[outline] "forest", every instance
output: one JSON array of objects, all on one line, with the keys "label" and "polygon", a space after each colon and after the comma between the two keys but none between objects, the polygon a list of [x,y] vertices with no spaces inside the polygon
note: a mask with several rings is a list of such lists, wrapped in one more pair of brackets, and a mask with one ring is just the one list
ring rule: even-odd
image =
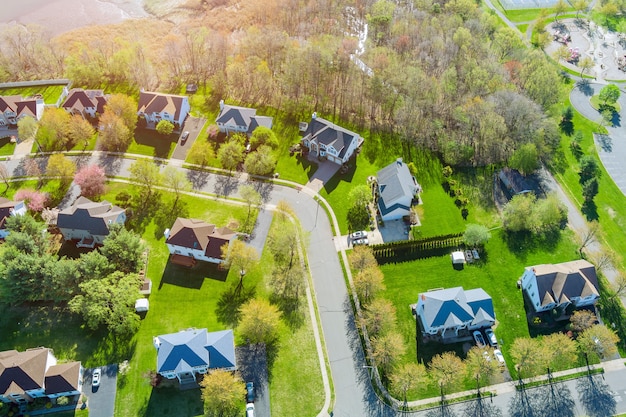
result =
[{"label": "forest", "polygon": [[235,103],[275,109],[295,121],[307,118],[313,111],[371,133],[393,134],[416,146],[435,152],[447,164],[458,166],[481,166],[506,162],[517,152],[531,152],[548,161],[559,142],[558,125],[544,113],[557,100],[560,75],[541,51],[527,48],[515,31],[500,24],[496,16],[482,11],[474,0],[430,1],[351,1],[273,0],[256,6],[252,2],[242,3],[235,14],[228,2],[214,2],[198,10],[194,17],[179,24],[155,19],[131,20],[118,25],[86,27],[49,39],[41,27],[13,25],[0,34],[0,82],[68,77],[75,87],[102,88],[105,92],[138,95],[140,89],[179,92],[186,83],[197,83],[207,91],[212,102],[223,98]]}]

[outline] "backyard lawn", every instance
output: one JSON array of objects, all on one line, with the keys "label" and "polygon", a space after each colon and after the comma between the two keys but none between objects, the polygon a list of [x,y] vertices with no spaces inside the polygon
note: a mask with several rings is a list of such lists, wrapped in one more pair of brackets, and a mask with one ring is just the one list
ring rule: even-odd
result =
[{"label": "backyard lawn", "polygon": [[11,136],[13,135],[17,135],[17,131],[10,131],[7,136],[0,138],[0,156],[4,156],[13,155],[16,145],[15,143],[11,142]]},{"label": "backyard lawn", "polygon": [[41,86],[15,87],[9,88],[0,88],[0,96],[16,95],[20,95],[23,97],[29,97],[38,94],[42,95],[45,104],[56,104],[63,91],[64,85],[43,85]]},{"label": "backyard lawn", "polygon": [[137,128],[133,139],[127,150],[127,153],[144,155],[153,157],[164,158],[166,159],[170,157],[175,147],[178,140],[178,134],[174,133],[167,135],[159,134],[156,130]]}]

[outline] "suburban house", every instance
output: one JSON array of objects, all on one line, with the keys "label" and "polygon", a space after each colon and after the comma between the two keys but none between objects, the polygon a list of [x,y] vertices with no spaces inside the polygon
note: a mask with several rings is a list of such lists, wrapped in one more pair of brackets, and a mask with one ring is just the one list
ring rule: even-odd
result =
[{"label": "suburban house", "polygon": [[175,263],[187,266],[193,265],[196,260],[219,264],[224,262],[221,249],[223,245],[228,244],[230,245],[236,236],[235,232],[226,227],[222,227],[218,228],[214,225],[195,219],[177,218],[170,230],[166,229],[164,233],[169,251],[172,255],[171,260]]},{"label": "suburban house", "polygon": [[564,310],[570,306],[576,308],[594,305],[599,298],[598,281],[595,266],[584,259],[557,264],[545,264],[527,267],[520,280],[522,288],[536,313],[551,310],[557,308]]},{"label": "suburban house", "polygon": [[301,141],[302,145],[308,149],[311,154],[319,156],[318,158],[326,159],[340,165],[346,163],[352,156],[363,141],[362,137],[355,133],[342,128],[324,119],[319,117],[314,113],[311,121],[308,125]]},{"label": "suburban house", "polygon": [[157,336],[152,340],[157,351],[157,373],[168,379],[177,379],[182,384],[195,384],[197,374],[205,374],[211,369],[235,370],[237,368],[235,354],[234,335],[232,330],[225,330],[209,333],[205,327],[201,329],[189,329],[175,333]]},{"label": "suburban house", "polygon": [[473,330],[490,327],[495,324],[495,315],[492,298],[481,288],[465,290],[461,287],[435,290],[419,294],[416,309],[416,313],[420,327],[423,336],[436,338],[443,342],[456,342],[461,338],[470,337]]},{"label": "suburban house", "polygon": [[43,98],[27,98],[25,99],[18,95],[14,95],[12,96],[0,96],[0,126],[17,125],[17,122],[22,118],[28,116],[32,117],[39,121],[42,117],[45,105]]},{"label": "suburban house", "polygon": [[507,197],[509,199],[516,195],[530,193],[534,193],[537,195],[538,191],[537,190],[538,186],[521,174],[518,170],[505,167],[499,171],[497,178],[500,182],[501,186]]},{"label": "suburban house", "polygon": [[6,238],[9,234],[9,232],[6,228],[6,220],[11,216],[20,215],[24,215],[27,210],[25,203],[23,201],[15,202],[3,197],[0,197],[0,239]]},{"label": "suburban house", "polygon": [[124,224],[126,220],[126,215],[125,210],[112,204],[107,201],[95,202],[81,196],[76,200],[72,206],[58,213],[56,225],[66,241],[71,240],[78,240],[77,247],[84,247],[93,248],[97,244],[102,244],[109,233],[109,229],[112,224]]},{"label": "suburban house", "polygon": [[407,166],[400,157],[396,161],[377,172],[378,196],[378,207],[383,221],[397,220],[410,215],[410,210],[414,199],[421,189],[415,178],[410,172]]},{"label": "suburban house", "polygon": [[141,91],[138,103],[138,116],[145,119],[149,127],[155,127],[158,122],[162,120],[167,120],[174,124],[178,128],[182,126],[190,110],[190,105],[187,96],[174,95],[152,92]]},{"label": "suburban house", "polygon": [[217,117],[216,122],[220,132],[227,133],[235,132],[244,133],[250,135],[258,126],[262,126],[272,129],[273,117],[261,116],[256,115],[256,109],[229,105],[225,104],[223,100],[220,101],[220,111]]},{"label": "suburban house", "polygon": [[10,350],[0,352],[0,401],[5,402],[23,403],[31,401],[36,398],[46,397],[52,399],[60,397],[79,395],[82,389],[83,369],[80,362],[73,362],[58,364],[52,350],[44,347],[39,347],[21,352]]},{"label": "suburban house", "polygon": [[64,102],[61,107],[69,113],[86,117],[96,118],[98,114],[103,114],[105,105],[107,104],[107,96],[104,95],[103,90],[85,90],[81,88],[75,88],[70,90],[65,101]]}]

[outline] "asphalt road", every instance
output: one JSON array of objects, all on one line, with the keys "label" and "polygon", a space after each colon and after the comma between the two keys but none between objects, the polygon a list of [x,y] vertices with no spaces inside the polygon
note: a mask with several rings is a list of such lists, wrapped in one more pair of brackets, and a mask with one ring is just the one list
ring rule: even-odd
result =
[{"label": "asphalt road", "polygon": [[100,386],[94,390],[92,386],[92,375],[93,369],[85,369],[84,376],[83,392],[88,398],[89,417],[114,417],[115,402],[116,392],[118,367],[116,363],[111,365],[101,366],[102,374]]}]

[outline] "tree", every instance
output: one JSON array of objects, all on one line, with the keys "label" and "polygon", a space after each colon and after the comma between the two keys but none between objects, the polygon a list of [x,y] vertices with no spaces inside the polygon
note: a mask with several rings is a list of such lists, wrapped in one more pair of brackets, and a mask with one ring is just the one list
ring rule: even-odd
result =
[{"label": "tree", "polygon": [[363,184],[353,187],[348,194],[348,200],[352,206],[366,206],[373,200],[372,191],[368,185]]},{"label": "tree", "polygon": [[576,343],[564,333],[553,333],[543,337],[541,343],[543,344],[547,357],[547,363],[551,370],[559,370],[568,369],[575,361],[577,357],[577,350]]},{"label": "tree", "polygon": [[368,332],[369,337],[375,337],[379,335],[384,334],[392,330],[396,325],[396,310],[393,304],[389,300],[382,298],[376,298],[363,311],[363,322]]},{"label": "tree", "polygon": [[258,126],[252,133],[249,140],[251,149],[253,151],[263,145],[269,146],[272,149],[276,149],[279,144],[278,140],[274,132],[270,128],[263,126]]},{"label": "tree", "polygon": [[249,270],[257,265],[259,261],[259,256],[255,248],[252,247],[239,240],[234,240],[231,244],[225,243],[221,248],[222,258],[226,260],[222,265],[226,268],[234,268],[240,273],[240,279],[237,287],[239,291],[243,286],[243,279],[245,275]]},{"label": "tree", "polygon": [[223,370],[217,369],[205,375],[200,383],[201,389],[201,397],[204,402],[205,416],[218,417],[236,414],[239,408],[239,401],[246,394],[245,385],[239,376],[235,373]]},{"label": "tree", "polygon": [[80,284],[81,293],[73,298],[69,303],[69,307],[72,312],[82,315],[88,328],[94,330],[102,325],[106,325],[108,330],[116,334],[128,336],[136,332],[139,326],[139,318],[134,309],[135,301],[142,296],[139,292],[140,278],[135,274],[126,275],[118,271],[103,279],[94,279],[86,281]]},{"label": "tree", "polygon": [[78,144],[83,144],[83,150],[87,148],[91,139],[92,139],[95,133],[95,130],[89,121],[88,121],[79,115],[72,115],[69,121],[69,131],[68,135],[69,139],[68,144],[68,149]]},{"label": "tree", "polygon": [[579,180],[580,184],[583,184],[592,178],[596,177],[600,178],[600,170],[596,159],[588,155],[584,155],[586,156],[581,157],[580,161]]},{"label": "tree", "polygon": [[76,170],[76,166],[74,162],[73,162],[62,154],[52,154],[49,158],[46,170],[46,175],[53,177],[59,177],[62,186],[67,186],[71,181],[73,177]]},{"label": "tree", "polygon": [[12,177],[7,168],[6,165],[0,165],[0,181],[4,182],[5,186],[4,195],[8,191],[9,187],[9,181],[11,177]]},{"label": "tree", "polygon": [[595,63],[592,58],[587,56],[583,56],[578,62],[578,65],[581,70],[580,75],[581,78],[583,78],[583,74],[588,70],[594,67]]},{"label": "tree", "polygon": [[232,140],[225,143],[219,148],[217,156],[223,168],[231,171],[237,168],[244,158],[244,146],[240,143],[234,140]]},{"label": "tree", "polygon": [[530,230],[535,226],[532,224],[533,218],[533,210],[536,198],[533,194],[521,194],[519,195],[515,195],[504,207],[502,215],[503,217],[503,225],[505,230],[513,232],[517,232],[526,230]]},{"label": "tree", "polygon": [[246,225],[249,223],[252,207],[259,207],[262,203],[262,197],[253,187],[249,185],[242,185],[239,189],[239,193],[242,198],[246,203],[248,208],[246,221]]},{"label": "tree", "polygon": [[533,209],[534,222],[533,223],[534,229],[531,227],[531,231],[535,233],[547,233],[558,230],[567,220],[567,208],[554,194],[550,194],[545,198],[537,201]]},{"label": "tree", "polygon": [[104,108],[104,114],[113,114],[120,118],[130,133],[131,135],[135,130],[138,118],[137,111],[137,102],[132,97],[119,93],[117,94],[113,94],[108,98],[107,103]]},{"label": "tree", "polygon": [[272,234],[269,238],[269,247],[273,255],[277,267],[288,270],[292,269],[295,260],[298,252],[298,235],[295,225],[287,224],[280,227],[280,231]]},{"label": "tree", "polygon": [[353,248],[353,251],[348,255],[348,259],[352,269],[357,272],[359,272],[365,269],[378,265],[378,264],[371,248],[367,246],[358,246]]},{"label": "tree", "polygon": [[296,305],[300,296],[302,287],[304,282],[303,269],[298,267],[299,268],[291,268],[287,269],[281,268],[275,268],[270,281],[270,285],[275,296],[279,299],[285,302],[293,302],[292,305]]},{"label": "tree", "polygon": [[30,189],[25,188],[18,190],[14,196],[14,201],[25,201],[28,208],[32,211],[36,212],[40,212],[43,210],[48,199],[47,193],[40,192]]},{"label": "tree", "polygon": [[372,339],[372,353],[371,353],[373,361],[376,365],[382,371],[383,375],[389,375],[391,372],[395,364],[406,351],[406,347],[402,335],[396,331],[392,331],[378,336]]},{"label": "tree", "polygon": [[599,97],[600,101],[604,103],[604,104],[608,106],[612,106],[616,103],[620,96],[620,88],[613,84],[608,84],[600,90]]},{"label": "tree", "polygon": [[376,296],[379,292],[385,290],[384,279],[384,275],[377,266],[375,267],[370,267],[359,272],[357,274],[354,278],[354,283],[357,294],[362,304],[365,305],[369,304]]},{"label": "tree", "polygon": [[599,192],[599,187],[598,178],[594,177],[583,183],[582,188],[582,192],[584,200],[588,203],[592,201]]},{"label": "tree", "polygon": [[192,184],[187,178],[184,172],[172,166],[168,165],[164,170],[162,174],[162,182],[164,186],[174,193],[175,198],[172,210],[174,212],[176,208],[181,195],[192,190]]},{"label": "tree", "polygon": [[600,231],[599,223],[597,221],[593,221],[586,224],[586,227],[582,228],[581,233],[577,235],[579,246],[578,250],[581,257],[583,257],[583,251],[587,246],[596,241]]},{"label": "tree", "polygon": [[539,153],[535,144],[533,143],[528,143],[523,145],[515,151],[509,160],[509,166],[520,171],[524,175],[528,175],[535,171],[539,166]]},{"label": "tree", "polygon": [[362,206],[352,205],[348,210],[346,217],[348,225],[349,230],[353,230],[352,231],[365,229],[369,224],[370,218],[370,214],[366,206]]},{"label": "tree", "polygon": [[164,135],[169,135],[173,132],[174,128],[174,124],[167,120],[163,119],[158,122],[156,126],[156,130],[159,134]]},{"label": "tree", "polygon": [[612,283],[610,292],[609,297],[610,300],[614,299],[618,297],[623,297],[626,293],[626,275],[621,271],[619,271],[616,280]]},{"label": "tree", "polygon": [[479,394],[480,392],[480,387],[486,385],[489,381],[499,370],[499,365],[497,361],[493,359],[490,351],[484,348],[478,346],[474,346],[468,351],[466,360],[465,361],[466,369],[470,378],[476,382],[476,388]]},{"label": "tree", "polygon": [[160,185],[162,181],[162,177],[160,173],[159,168],[155,163],[150,160],[141,158],[130,166],[129,170],[130,172],[130,179],[140,187],[143,200],[142,207],[151,199],[153,187]]},{"label": "tree", "polygon": [[576,18],[578,21],[579,17],[579,13],[584,10],[587,9],[588,5],[588,1],[586,0],[575,0],[573,4],[573,6],[576,11]]},{"label": "tree", "polygon": [[48,108],[45,111],[39,122],[39,126],[35,138],[38,144],[42,147],[44,151],[51,151],[60,150],[64,148],[69,149],[67,148],[69,136],[69,126],[70,116],[65,110],[58,108]]},{"label": "tree", "polygon": [[617,353],[617,343],[619,342],[619,338],[614,331],[604,325],[596,324],[580,333],[577,339],[577,343],[581,351],[586,354],[596,356],[601,360],[608,358],[613,358]]},{"label": "tree", "polygon": [[19,234],[25,235],[30,242],[34,245],[35,250],[30,253],[42,254],[48,251],[49,245],[49,241],[46,235],[45,235],[40,232],[45,229],[45,225],[28,214],[20,216],[11,216],[6,219],[6,228],[11,232],[7,238],[7,242],[10,243],[12,239],[9,237]]},{"label": "tree", "polygon": [[597,319],[595,315],[591,311],[587,310],[576,310],[570,317],[570,325],[573,332],[578,333],[583,332],[597,323]]},{"label": "tree", "polygon": [[103,245],[99,250],[109,261],[114,267],[116,271],[120,271],[124,273],[132,273],[137,272],[141,269],[143,260],[143,254],[145,247],[139,235],[126,229],[121,224],[112,224],[109,228],[109,234],[104,240]]},{"label": "tree", "polygon": [[77,266],[79,273],[83,280],[96,279],[103,279],[115,271],[115,266],[110,263],[108,259],[97,250],[81,254],[77,262]]},{"label": "tree", "polygon": [[515,363],[515,367],[520,378],[524,378],[537,375],[544,372],[546,368],[548,356],[545,348],[538,339],[528,338],[516,338],[512,346],[510,353]]},{"label": "tree", "polygon": [[465,373],[465,363],[453,352],[444,352],[434,356],[428,366],[430,378],[440,389],[442,397],[447,391],[452,389],[461,383]]},{"label": "tree", "polygon": [[87,165],[77,171],[73,181],[81,188],[81,195],[89,198],[98,197],[103,194],[104,194],[105,190],[106,177],[104,169],[96,165]]},{"label": "tree", "polygon": [[428,375],[425,366],[422,364],[409,362],[404,364],[398,368],[394,369],[390,377],[391,383],[391,391],[395,396],[399,396],[406,404],[407,400],[407,392],[422,389],[428,382]]},{"label": "tree", "polygon": [[491,238],[491,234],[486,226],[475,224],[468,224],[464,233],[463,238],[464,243],[469,246],[474,247],[483,245]]},{"label": "tree", "polygon": [[131,142],[132,136],[131,132],[120,117],[111,112],[105,111],[103,115],[99,117],[99,138],[98,142],[101,149],[114,152],[122,152],[126,150]]},{"label": "tree", "polygon": [[554,7],[555,20],[558,24],[558,16],[566,11],[567,11],[570,6],[569,4],[564,1],[566,0],[558,0]]},{"label": "tree", "polygon": [[37,130],[39,126],[36,119],[32,117],[24,117],[18,120],[17,125],[18,137],[23,141],[27,140],[31,140],[35,138]]},{"label": "tree", "polygon": [[553,55],[554,59],[558,62],[563,61],[568,61],[570,58],[572,54],[569,49],[566,45],[562,45],[557,48]]},{"label": "tree", "polygon": [[196,139],[192,145],[191,149],[189,150],[188,157],[189,163],[199,165],[202,167],[208,165],[211,160],[215,158],[215,153],[212,144],[205,140]]},{"label": "tree", "polygon": [[273,344],[278,338],[281,315],[278,309],[265,300],[259,299],[252,299],[244,304],[241,308],[240,322],[238,327],[241,337],[251,344],[255,344],[262,343],[268,345]]},{"label": "tree", "polygon": [[276,159],[273,155],[270,147],[266,145],[262,145],[255,151],[248,154],[245,159],[244,166],[244,170],[251,175],[267,175],[272,173],[276,166]]}]

